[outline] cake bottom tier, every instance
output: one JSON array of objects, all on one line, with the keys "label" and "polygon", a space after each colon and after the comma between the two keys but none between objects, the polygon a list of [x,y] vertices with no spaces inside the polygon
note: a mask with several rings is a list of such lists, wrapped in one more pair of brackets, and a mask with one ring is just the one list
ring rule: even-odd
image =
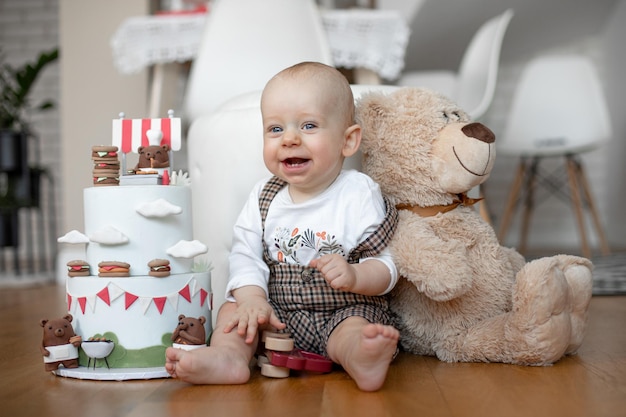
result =
[{"label": "cake bottom tier", "polygon": [[[76,334],[81,336],[84,342],[93,339],[114,343],[114,347],[106,357],[89,357],[83,348],[79,349],[79,368],[69,369],[60,368],[55,372],[59,375],[88,379],[86,375],[101,373],[101,377],[92,379],[133,379],[158,378],[167,376],[164,370],[166,348],[172,346],[171,336],[178,324],[180,315],[193,318],[206,317],[204,328],[207,342],[211,333],[211,323],[212,297],[210,272],[176,274],[163,278],[144,276],[140,277],[106,278],[95,276],[67,278],[67,295],[68,311],[73,317],[72,325]],[[125,373],[128,377],[122,378]]]}]

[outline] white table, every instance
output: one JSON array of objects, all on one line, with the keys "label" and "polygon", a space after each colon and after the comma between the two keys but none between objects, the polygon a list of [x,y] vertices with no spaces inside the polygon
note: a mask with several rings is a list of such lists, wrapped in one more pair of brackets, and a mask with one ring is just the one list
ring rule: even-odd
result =
[{"label": "white table", "polygon": [[[399,76],[404,66],[404,57],[410,34],[410,30],[406,21],[396,10],[351,9],[349,10],[326,10],[321,12],[322,21],[327,33],[333,59],[334,66],[355,69],[356,83],[367,84],[379,83],[380,79],[393,80]],[[192,61],[198,52],[203,29],[207,19],[207,14],[175,14],[132,17],[127,19],[118,27],[111,40],[114,64],[122,74],[131,74],[148,67],[154,67],[150,103],[150,117],[156,117],[160,104],[163,79],[163,65],[168,63]]]}]

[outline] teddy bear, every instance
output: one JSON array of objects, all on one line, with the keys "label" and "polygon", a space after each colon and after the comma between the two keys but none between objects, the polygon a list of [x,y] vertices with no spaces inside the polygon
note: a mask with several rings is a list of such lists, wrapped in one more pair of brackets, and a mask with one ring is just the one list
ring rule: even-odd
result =
[{"label": "teddy bear", "polygon": [[168,153],[170,149],[168,145],[164,144],[165,145],[158,145],[140,146],[137,151],[139,156],[135,171],[142,169],[153,168],[169,168],[169,157]]},{"label": "teddy bear", "polygon": [[68,314],[61,318],[49,319],[41,319],[40,324],[43,328],[43,332],[42,345],[39,347],[44,359],[45,371],[51,371],[56,370],[61,365],[66,368],[76,368],[79,366],[78,357],[78,347],[82,343],[82,338],[75,334],[73,327],[71,323],[73,319],[72,314]]},{"label": "teddy bear", "polygon": [[526,365],[547,365],[576,352],[583,340],[591,296],[592,264],[588,259],[567,255],[557,255],[526,262],[523,256],[513,249],[501,246],[491,225],[481,217],[468,192],[486,181],[494,165],[496,136],[487,126],[470,120],[466,112],[450,99],[434,91],[418,88],[401,88],[391,93],[367,93],[357,103],[357,121],[362,127],[363,170],[376,181],[398,211],[399,224],[389,247],[401,278],[389,296],[390,307],[400,333],[400,345],[403,350],[416,354],[434,356],[446,362],[495,362]]},{"label": "teddy bear", "polygon": [[206,341],[206,337],[204,325],[206,319],[203,315],[198,318],[188,317],[182,314],[178,318],[179,322],[170,339],[175,343],[181,345],[205,345]]}]

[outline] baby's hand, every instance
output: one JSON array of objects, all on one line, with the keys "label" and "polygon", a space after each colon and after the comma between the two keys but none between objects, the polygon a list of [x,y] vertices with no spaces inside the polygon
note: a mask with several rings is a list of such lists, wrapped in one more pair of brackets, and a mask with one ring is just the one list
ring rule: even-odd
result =
[{"label": "baby's hand", "polygon": [[245,342],[249,344],[253,342],[256,336],[260,326],[270,325],[280,330],[284,329],[286,325],[280,321],[267,301],[264,297],[256,296],[249,296],[237,301],[237,308],[230,321],[224,329],[225,334],[231,331],[237,326],[237,333],[243,337],[245,336]]},{"label": "baby's hand", "polygon": [[337,254],[331,254],[329,255],[325,255],[319,258],[312,260],[309,265],[310,266],[319,270],[322,275],[332,288],[345,291],[352,291],[355,286],[357,278],[355,268],[350,264],[341,256]]}]

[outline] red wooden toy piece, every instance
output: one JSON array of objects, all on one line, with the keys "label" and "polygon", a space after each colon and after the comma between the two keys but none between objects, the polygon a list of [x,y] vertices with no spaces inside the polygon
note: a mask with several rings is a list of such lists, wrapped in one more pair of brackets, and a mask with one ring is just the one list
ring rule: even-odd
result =
[{"label": "red wooden toy piece", "polygon": [[329,359],[321,355],[296,349],[290,352],[280,352],[268,350],[266,355],[272,365],[300,371],[304,371],[324,373],[329,373],[332,369],[333,362]]}]

